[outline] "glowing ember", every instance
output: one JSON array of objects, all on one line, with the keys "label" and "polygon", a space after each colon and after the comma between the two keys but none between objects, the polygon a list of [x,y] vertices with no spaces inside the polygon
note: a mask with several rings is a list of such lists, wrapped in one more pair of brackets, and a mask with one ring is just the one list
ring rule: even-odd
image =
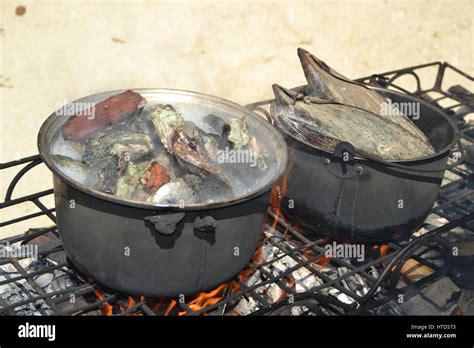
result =
[{"label": "glowing ember", "polygon": [[[113,313],[113,308],[108,302],[104,302],[104,303],[101,308],[104,315],[111,316]],[[94,292],[98,299],[102,300],[100,301],[105,301],[105,297],[104,296],[100,291],[96,289]]]}]

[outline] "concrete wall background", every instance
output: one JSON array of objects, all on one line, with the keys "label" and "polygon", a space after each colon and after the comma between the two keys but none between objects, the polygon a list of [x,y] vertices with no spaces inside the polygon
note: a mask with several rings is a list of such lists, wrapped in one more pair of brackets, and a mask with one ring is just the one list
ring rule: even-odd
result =
[{"label": "concrete wall background", "polygon": [[[359,1],[233,2],[165,2],[73,1],[66,3],[51,1],[3,1],[1,5],[0,38],[1,57],[0,78],[0,163],[37,153],[36,136],[41,123],[60,103],[105,90],[139,87],[165,87],[193,90],[220,96],[243,104],[272,97],[271,84],[276,82],[289,87],[303,84],[305,80],[296,53],[297,46],[306,48],[348,77],[357,77],[437,60],[448,62],[473,75],[473,1]],[[42,165],[18,189],[16,196],[51,187],[51,175]],[[1,220],[32,212],[30,205],[2,210]],[[8,234],[18,233],[37,223],[29,222],[0,230],[0,239]],[[2,198],[14,172],[2,172],[0,194]],[[22,4],[27,11],[20,16],[14,12]],[[49,224],[44,218],[36,224]]]}]

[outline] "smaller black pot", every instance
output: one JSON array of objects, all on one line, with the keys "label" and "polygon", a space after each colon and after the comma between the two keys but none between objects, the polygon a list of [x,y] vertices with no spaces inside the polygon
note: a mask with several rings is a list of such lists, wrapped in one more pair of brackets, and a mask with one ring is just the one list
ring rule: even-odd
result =
[{"label": "smaller black pot", "polygon": [[351,153],[351,145],[346,143],[339,144],[334,153],[308,146],[294,139],[280,126],[280,130],[284,133],[289,149],[290,162],[287,177],[286,192],[281,208],[286,218],[308,230],[327,235],[333,238],[358,242],[377,243],[398,240],[406,237],[422,224],[432,207],[438,194],[450,151],[458,139],[458,130],[452,121],[439,109],[417,98],[386,90],[373,88],[394,102],[420,103],[420,119],[413,121],[426,135],[436,150],[436,154],[424,158],[393,162],[385,162],[351,157],[349,161],[343,161],[342,152]]}]

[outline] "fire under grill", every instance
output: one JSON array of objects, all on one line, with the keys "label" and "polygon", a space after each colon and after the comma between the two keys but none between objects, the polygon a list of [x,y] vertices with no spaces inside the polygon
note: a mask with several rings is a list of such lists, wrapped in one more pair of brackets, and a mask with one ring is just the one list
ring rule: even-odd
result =
[{"label": "fire under grill", "polygon": [[[472,93],[460,85],[447,86],[450,73],[466,78],[467,86],[472,85],[472,77],[446,63],[432,63],[363,78],[358,81],[372,85],[398,90],[417,96],[445,110],[458,126],[463,147],[466,151],[464,163],[458,146],[453,149],[449,163],[460,163],[447,171],[436,203],[425,222],[409,241],[379,245],[364,245],[364,259],[339,257],[335,243],[340,248],[355,246],[312,234],[286,222],[277,207],[269,207],[259,247],[248,266],[230,282],[225,283],[210,291],[195,296],[155,299],[118,293],[102,286],[78,271],[68,260],[63,250],[56,226],[31,228],[25,234],[1,240],[3,247],[0,257],[0,315],[269,315],[345,315],[467,314],[474,314],[474,184],[472,170],[474,166],[474,98]],[[12,193],[25,174],[42,162],[38,155],[0,164],[0,169],[19,169],[8,187],[1,209],[33,204],[39,210],[0,223],[1,228],[45,215],[55,224],[54,208],[47,207],[41,200],[53,193],[52,189],[15,198]],[[268,113],[269,100],[248,105],[250,109],[260,113]],[[334,245],[334,253],[330,258],[326,252],[327,245]],[[280,195],[281,184],[273,189],[272,197]],[[434,82],[428,87],[423,86],[430,80]]]}]

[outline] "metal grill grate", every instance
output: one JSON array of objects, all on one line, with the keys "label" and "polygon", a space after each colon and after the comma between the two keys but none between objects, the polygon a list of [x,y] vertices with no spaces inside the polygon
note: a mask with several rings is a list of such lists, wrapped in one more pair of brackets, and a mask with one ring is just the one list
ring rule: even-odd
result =
[{"label": "metal grill grate", "polygon": [[[411,240],[384,246],[386,253],[380,257],[380,248],[373,249],[363,262],[335,257],[329,260],[324,257],[324,246],[329,241],[323,237],[310,241],[302,233],[269,210],[260,247],[249,266],[231,282],[224,284],[213,293],[206,293],[201,303],[188,299],[144,299],[117,293],[87,279],[69,263],[62,248],[56,226],[31,229],[23,235],[0,240],[1,245],[39,245],[39,259],[31,260],[27,257],[0,257],[0,315],[23,315],[27,314],[56,315],[96,315],[104,313],[122,315],[158,315],[167,314],[208,315],[243,314],[237,310],[244,305],[247,310],[244,314],[259,315],[277,314],[306,315],[375,314],[386,304],[394,301],[399,294],[407,295],[445,275],[450,236],[457,230],[474,237],[474,188],[471,159],[468,160],[447,171],[436,203],[425,223]],[[453,103],[443,108],[455,121],[459,128],[463,147],[474,146],[474,127],[465,121],[465,115],[474,112],[474,99],[472,93],[460,86],[443,87],[444,77],[448,71],[464,77],[470,86],[473,78],[446,63],[432,63],[358,79],[364,83],[401,90],[429,101],[437,106],[449,100]],[[34,167],[43,163],[37,155],[0,164],[0,170],[21,168],[11,182],[0,208],[14,207],[31,201],[39,210],[1,223],[2,227],[44,215],[55,223],[54,208],[48,208],[39,200],[53,193],[52,189],[13,199],[13,191],[24,175]],[[410,259],[432,271],[429,275],[414,281],[402,275],[403,266]],[[423,90],[419,71],[431,67],[435,73],[434,85]],[[405,76],[410,76],[415,82],[415,88],[411,92],[397,83]],[[248,105],[255,112],[265,113],[271,100]],[[308,288],[303,288],[307,279],[313,279]],[[460,149],[456,147],[451,154],[460,154]],[[431,93],[437,93],[437,98],[432,97]],[[260,254],[272,252],[264,257]]]}]

